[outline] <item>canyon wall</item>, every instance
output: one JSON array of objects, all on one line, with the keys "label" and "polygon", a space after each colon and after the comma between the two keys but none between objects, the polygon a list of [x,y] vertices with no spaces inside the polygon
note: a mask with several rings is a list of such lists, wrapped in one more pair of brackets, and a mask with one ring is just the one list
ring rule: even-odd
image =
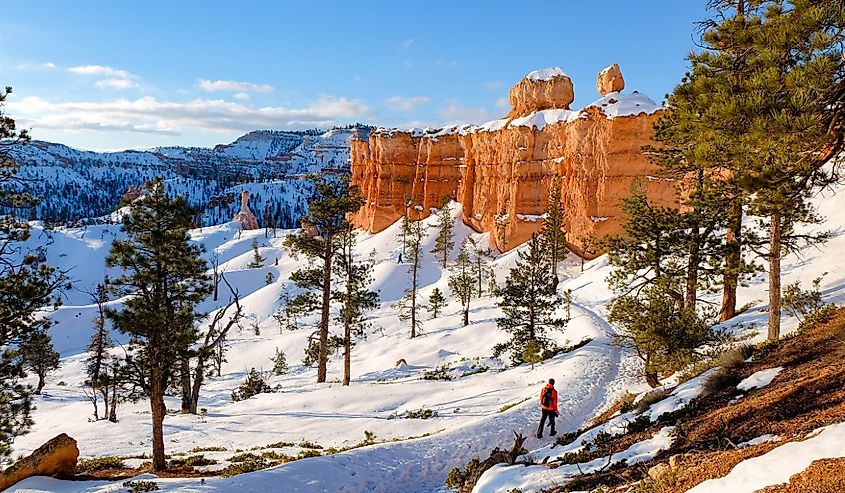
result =
[{"label": "canyon wall", "polygon": [[572,81],[558,68],[531,72],[510,91],[512,110],[506,118],[477,126],[464,125],[437,129],[379,129],[351,141],[351,181],[361,187],[367,202],[353,217],[354,224],[374,233],[383,230],[407,212],[412,219],[424,218],[448,199],[462,203],[464,222],[480,232],[491,232],[491,240],[502,252],[518,246],[540,228],[552,179],[560,179],[568,239],[576,251],[585,240],[621,233],[624,220],[619,203],[636,179],[645,185],[650,199],[662,206],[675,204],[675,182],[655,176],[655,169],[641,149],[651,142],[652,126],[662,109],[647,97],[637,93],[621,94],[624,84],[618,66],[613,65],[600,74],[596,85],[604,97],[576,112],[568,109],[573,99]]}]

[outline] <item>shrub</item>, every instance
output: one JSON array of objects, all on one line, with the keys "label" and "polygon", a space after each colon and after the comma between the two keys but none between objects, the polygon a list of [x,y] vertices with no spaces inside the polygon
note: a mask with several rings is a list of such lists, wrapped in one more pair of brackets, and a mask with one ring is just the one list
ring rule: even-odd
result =
[{"label": "shrub", "polygon": [[428,419],[433,418],[439,416],[437,411],[425,408],[420,408],[422,409],[416,410],[406,411],[405,416],[406,419]]},{"label": "shrub", "polygon": [[79,460],[77,466],[77,470],[81,472],[90,472],[111,469],[121,469],[125,468],[124,462],[122,457],[98,457],[100,458],[85,459]]},{"label": "shrub", "polygon": [[298,444],[299,448],[312,449],[323,449],[323,447],[322,446],[312,442],[308,441],[303,441]]},{"label": "shrub", "polygon": [[208,447],[195,447],[188,452],[190,453],[213,452],[218,452],[228,450],[224,447],[220,446],[210,446]]},{"label": "shrub", "polygon": [[805,319],[822,308],[822,296],[819,287],[823,276],[812,280],[812,287],[807,290],[801,289],[800,281],[796,281],[786,286],[783,292],[782,302],[784,309],[800,320]]},{"label": "shrub", "polygon": [[636,433],[647,430],[651,425],[652,423],[650,418],[646,416],[641,415],[630,421],[628,421],[626,429],[627,433]]},{"label": "shrub", "polygon": [[[305,350],[305,356],[302,361],[303,366],[311,366],[318,361],[319,353],[319,341],[315,340],[309,340],[309,343]],[[343,337],[332,335],[328,337],[327,352],[328,354],[332,354],[344,347],[345,342]]]},{"label": "shrub", "polygon": [[501,407],[498,412],[502,413],[530,399],[531,398],[526,398],[519,401],[509,404],[507,404]]},{"label": "shrub", "polygon": [[455,490],[460,490],[465,484],[473,479],[477,475],[481,462],[479,457],[473,457],[462,471],[458,466],[452,469],[447,476],[445,483],[445,487]]},{"label": "shrub", "polygon": [[275,392],[266,382],[261,374],[253,368],[252,368],[243,384],[231,394],[232,401],[236,402],[248,399],[261,393],[270,393]]},{"label": "shrub", "polygon": [[271,360],[273,364],[273,374],[277,376],[284,375],[288,370],[288,365],[286,361],[285,353],[276,348],[275,353]]},{"label": "shrub", "polygon": [[202,455],[194,455],[184,458],[174,459],[169,462],[170,466],[178,466],[197,467],[217,464],[219,462],[213,459],[206,458]]},{"label": "shrub", "polygon": [[634,405],[634,413],[641,414],[648,410],[651,405],[665,399],[670,393],[669,389],[662,388],[660,389],[652,390],[641,397]]},{"label": "shrub", "polygon": [[744,344],[725,351],[721,353],[716,357],[715,364],[727,370],[734,370],[743,367],[748,359],[752,356],[754,349],[753,345]]},{"label": "shrub", "polygon": [[439,380],[448,381],[452,380],[451,376],[448,373],[449,369],[448,365],[444,364],[444,365],[439,366],[432,370],[424,371],[421,379],[428,380]]},{"label": "shrub", "polygon": [[829,321],[835,316],[837,309],[834,305],[825,305],[807,316],[804,320],[800,321],[797,330],[799,333],[803,333],[816,326]]},{"label": "shrub", "polygon": [[147,481],[140,480],[136,481],[126,481],[122,483],[123,487],[128,488],[129,493],[142,493],[156,491],[160,490],[156,482],[151,481]]},{"label": "shrub", "polygon": [[276,442],[269,444],[265,447],[263,448],[284,448],[293,447],[295,444],[291,442],[287,442],[281,441],[280,442]]},{"label": "shrub", "polygon": [[318,457],[322,455],[320,451],[312,449],[308,449],[300,451],[296,458],[297,460],[307,458],[314,457]]},{"label": "shrub", "polygon": [[619,408],[620,413],[625,413],[633,410],[634,406],[634,402],[636,399],[637,394],[627,392],[622,396],[621,396],[618,402]]},{"label": "shrub", "polygon": [[559,435],[555,438],[555,446],[564,446],[569,444],[575,441],[583,432],[582,430],[578,430],[570,432]]},{"label": "shrub", "polygon": [[712,374],[704,381],[702,393],[704,396],[713,394],[731,387],[735,387],[739,382],[740,380],[734,369],[724,367],[719,369]]},{"label": "shrub", "polygon": [[248,452],[245,453],[241,453],[233,456],[228,459],[229,462],[234,463],[256,461],[262,459],[258,455]]},{"label": "shrub", "polygon": [[256,457],[255,459],[238,462],[230,464],[220,471],[220,475],[223,477],[230,477],[236,475],[265,469],[276,464],[264,459]]}]

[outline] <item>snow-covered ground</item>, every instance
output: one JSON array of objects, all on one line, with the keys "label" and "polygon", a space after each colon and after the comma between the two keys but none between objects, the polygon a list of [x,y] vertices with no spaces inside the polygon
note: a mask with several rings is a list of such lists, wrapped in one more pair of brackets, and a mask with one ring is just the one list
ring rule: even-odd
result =
[{"label": "snow-covered ground", "polygon": [[[494,345],[508,338],[494,324],[499,312],[494,298],[473,299],[469,327],[462,327],[459,303],[451,300],[442,317],[424,321],[422,335],[412,341],[392,305],[407,287],[407,265],[397,263],[401,242],[398,223],[377,235],[362,234],[357,250],[363,255],[375,251],[374,288],[379,289],[382,305],[372,313],[373,327],[354,349],[352,386],[340,386],[342,366],[338,355],[329,362],[329,383],[316,385],[316,369],[300,365],[310,328],[281,332],[272,316],[284,289],[293,289],[284,281],[298,265],[282,247],[283,238],[265,238],[263,231],[241,232],[235,223],[194,230],[192,237],[218,256],[228,278],[240,292],[249,320],[242,331],[232,334],[222,377],[207,380],[199,407],[208,409],[204,416],[170,414],[164,422],[167,453],[186,452],[196,447],[222,446],[228,450],[207,455],[222,460],[241,450],[281,441],[297,443],[307,440],[329,448],[359,443],[369,430],[381,443],[333,455],[304,459],[263,471],[222,479],[161,479],[158,486],[167,491],[263,491],[432,492],[442,490],[447,471],[475,456],[485,457],[494,446],[511,446],[512,430],[530,437],[526,443],[532,457],[556,456],[564,451],[548,449],[552,439],[533,439],[537,416],[536,396],[547,377],[555,377],[560,395],[560,432],[578,429],[587,419],[609,406],[623,391],[644,391],[636,358],[611,345],[613,330],[604,320],[605,306],[612,296],[604,281],[610,270],[604,257],[588,263],[582,274],[577,259],[568,259],[561,268],[562,288],[573,291],[572,322],[557,338],[561,343],[593,338],[585,347],[535,366],[510,367],[490,357]],[[63,357],[61,369],[53,375],[38,402],[33,431],[15,441],[16,452],[26,453],[62,431],[77,439],[83,457],[150,453],[148,403],[125,404],[120,411],[120,423],[90,422],[91,406],[82,393],[84,347],[91,330],[94,308],[82,291],[69,290],[63,307],[52,316],[59,322],[51,331]],[[122,236],[117,226],[102,225],[81,230],[57,229],[47,247],[50,263],[70,268],[76,289],[90,289],[107,273],[102,261],[113,238]],[[838,233],[827,245],[784,259],[784,285],[798,279],[806,285],[827,271],[821,286],[827,303],[845,301],[845,237]],[[292,368],[287,375],[269,378],[281,391],[233,403],[228,396],[252,367],[269,371],[276,348],[284,351]],[[504,484],[522,485],[525,493],[559,482],[564,476],[522,467],[497,467],[485,474],[476,492],[495,492]],[[749,303],[751,307],[730,324],[737,330],[765,324],[766,277],[760,274],[739,292],[739,306]],[[16,486],[27,491],[115,491],[115,485],[103,482],[67,482],[32,477]],[[435,287],[448,294],[447,275],[428,252],[420,276],[424,301]],[[629,461],[646,460],[666,445],[670,430],[666,429],[624,452]],[[829,228],[845,224],[845,207],[830,193],[816,200]],[[654,413],[678,407],[698,395],[694,380],[651,408]],[[459,221],[459,205],[452,204],[457,244],[470,235],[487,242],[487,236],[473,233]],[[449,381],[421,379],[423,372],[449,364],[453,375],[467,374]],[[500,284],[516,259],[516,251],[498,257],[494,263]],[[257,239],[266,267],[249,269],[252,240]],[[423,408],[437,411],[436,418],[404,419],[404,412]],[[434,230],[430,229],[423,248],[426,253],[433,247]],[[785,318],[785,332],[795,330],[797,319]],[[219,307],[225,298],[220,303],[205,302],[206,311]],[[178,399],[168,399],[168,408],[178,409]],[[252,320],[259,324],[260,336],[251,331]],[[31,241],[49,242],[37,232]],[[273,273],[274,283],[265,284],[266,273]],[[407,366],[395,366],[403,358]],[[485,365],[488,371],[473,373]],[[424,221],[434,224],[435,215]]]}]

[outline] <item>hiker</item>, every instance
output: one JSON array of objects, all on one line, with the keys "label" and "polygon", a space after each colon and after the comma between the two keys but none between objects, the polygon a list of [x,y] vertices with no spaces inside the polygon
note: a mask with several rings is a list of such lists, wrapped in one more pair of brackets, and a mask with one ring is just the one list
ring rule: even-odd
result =
[{"label": "hiker", "polygon": [[552,377],[541,391],[540,396],[540,404],[542,415],[540,423],[537,432],[537,438],[542,438],[542,431],[547,419],[549,420],[549,425],[551,429],[549,436],[556,436],[555,425],[555,418],[559,416],[558,407],[558,393],[554,387],[555,381]]}]

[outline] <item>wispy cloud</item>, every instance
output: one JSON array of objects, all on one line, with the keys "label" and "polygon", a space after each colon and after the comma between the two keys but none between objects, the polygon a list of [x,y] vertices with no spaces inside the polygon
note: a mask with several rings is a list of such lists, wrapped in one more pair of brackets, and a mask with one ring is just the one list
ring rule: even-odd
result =
[{"label": "wispy cloud", "polygon": [[68,71],[76,74],[107,77],[96,81],[95,84],[102,89],[110,89],[123,90],[140,87],[136,81],[137,77],[127,71],[101,65],[85,65],[70,67]]},{"label": "wispy cloud", "polygon": [[259,84],[248,82],[225,80],[210,80],[200,79],[198,85],[202,89],[208,92],[225,91],[241,93],[248,93],[252,92],[263,93],[268,93],[274,91],[274,86],[267,84]]},{"label": "wispy cloud", "polygon": [[398,96],[387,98],[384,103],[387,108],[393,111],[409,111],[413,110],[419,106],[430,103],[430,98],[422,96],[404,97]]},{"label": "wispy cloud", "polygon": [[243,132],[260,128],[294,129],[332,126],[336,124],[367,119],[373,112],[367,105],[357,100],[324,96],[301,108],[290,108],[269,106],[261,107],[216,99],[198,99],[186,102],[161,101],[153,97],[145,97],[134,99],[121,99],[105,102],[51,102],[39,97],[31,96],[9,104],[9,110],[15,113],[21,124],[37,129],[55,129],[67,131],[117,131],[177,135],[187,130],[199,130],[221,132],[237,131]]},{"label": "wispy cloud", "polygon": [[401,44],[399,48],[400,51],[408,51],[414,43],[415,42],[415,38],[410,38],[401,43]]}]

